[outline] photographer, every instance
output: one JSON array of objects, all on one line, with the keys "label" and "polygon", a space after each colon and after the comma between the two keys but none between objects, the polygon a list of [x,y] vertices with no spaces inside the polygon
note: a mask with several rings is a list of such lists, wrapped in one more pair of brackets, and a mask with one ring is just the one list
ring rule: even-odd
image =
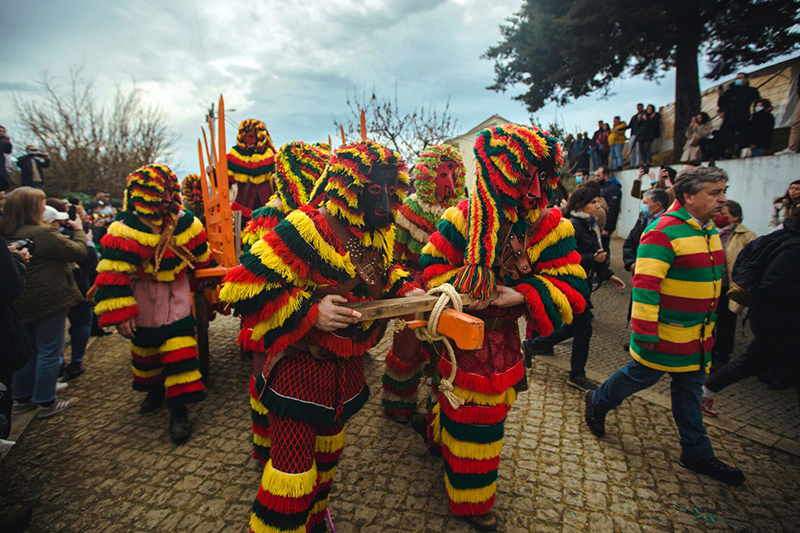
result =
[{"label": "photographer", "polygon": [[[660,166],[657,177],[654,181],[649,165],[644,165],[639,168],[638,176],[633,182],[630,194],[634,198],[641,200],[648,191],[655,189],[661,189],[667,192],[669,199],[669,203],[663,207],[668,208],[675,200],[673,188],[674,183],[677,173],[673,168],[665,165]],[[650,186],[648,189],[642,190],[642,183],[645,175],[650,178],[649,182]]]},{"label": "photographer", "polygon": [[36,147],[29,145],[26,149],[27,154],[18,159],[17,164],[20,169],[21,175],[21,185],[42,189],[44,182],[44,176],[43,169],[49,167],[50,164],[49,157],[45,154],[39,151]]},{"label": "photographer", "polygon": [[[600,207],[600,196],[594,187],[581,186],[574,190],[569,198],[565,211],[575,229],[575,238],[577,242],[577,251],[581,256],[581,265],[586,272],[591,286],[596,278],[598,287],[603,281],[609,281],[618,289],[625,289],[625,283],[608,268],[608,253],[601,247],[600,235],[595,216]],[[553,346],[569,338],[574,336],[571,359],[571,367],[567,384],[581,391],[592,390],[598,386],[586,377],[585,370],[592,333],[592,307],[590,296],[586,296],[587,304],[584,312],[574,316],[572,324],[565,325],[547,337],[539,337],[523,341],[526,365],[530,366],[532,355],[553,355]]]},{"label": "photographer", "polygon": [[[96,267],[98,263],[98,255],[92,241],[92,230],[87,232],[87,253],[86,258],[72,265],[72,273],[79,289],[84,297],[84,301],[70,308],[68,315],[70,326],[69,330],[71,351],[69,364],[65,364],[62,381],[67,382],[79,376],[85,372],[83,357],[92,331],[93,315],[92,304],[86,300],[86,296],[96,276]],[[78,214],[81,210],[78,199],[73,199],[68,203],[58,199],[48,199],[47,204],[60,212],[60,222],[54,223],[54,227],[66,236],[72,239],[74,235],[72,228],[67,224],[67,220],[77,220],[82,223],[81,219]]]},{"label": "photographer", "polygon": [[37,417],[43,418],[55,415],[74,404],[74,400],[56,399],[56,386],[63,355],[67,309],[84,301],[71,272],[70,263],[83,260],[87,253],[87,239],[79,219],[65,221],[74,231],[71,239],[44,223],[45,196],[42,191],[29,187],[21,187],[9,193],[3,219],[0,223],[0,235],[11,241],[24,240],[33,241],[33,250],[27,270],[27,279],[22,293],[14,303],[14,308],[24,325],[34,349],[35,357],[14,374],[14,413],[20,413],[37,409]]}]

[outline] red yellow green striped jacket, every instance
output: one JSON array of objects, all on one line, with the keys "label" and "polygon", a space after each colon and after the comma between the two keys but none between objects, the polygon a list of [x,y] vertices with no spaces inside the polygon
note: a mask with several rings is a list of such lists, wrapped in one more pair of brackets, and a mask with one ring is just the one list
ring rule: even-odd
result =
[{"label": "red yellow green striped jacket", "polygon": [[[720,297],[724,258],[721,240],[713,223],[704,228],[676,201],[665,214],[646,229],[638,249],[633,286],[632,328],[630,350],[632,357],[648,367],[671,372],[686,372],[709,368],[717,306]],[[654,351],[640,346],[641,342],[656,343]]]},{"label": "red yellow green striped jacket", "polygon": [[[139,315],[139,307],[133,295],[131,283],[134,278],[171,282],[187,274],[189,266],[168,248],[161,262],[159,272],[155,272],[154,253],[161,236],[155,233],[132,213],[120,212],[101,241],[103,248],[102,258],[97,267],[95,302],[95,312],[100,326],[114,325]],[[184,210],[179,214],[174,233],[175,243],[185,247],[198,259],[193,268],[201,268],[208,265],[212,260],[204,226],[190,211]]]},{"label": "red yellow green striped jacket", "polygon": [[405,199],[398,213],[395,228],[395,260],[414,268],[418,268],[420,256],[422,249],[436,230],[436,226],[447,207],[434,204],[425,201],[416,194],[412,194]]},{"label": "red yellow green striped jacket", "polygon": [[[497,280],[523,294],[528,308],[527,318],[530,326],[540,335],[548,335],[566,323],[572,323],[574,314],[584,312],[586,304],[585,297],[589,291],[585,272],[580,265],[581,256],[576,249],[573,225],[556,209],[551,209],[532,239],[527,250],[529,259],[534,270],[533,275],[514,280],[507,278]],[[448,209],[444,214],[429,242],[423,249],[420,265],[424,270],[423,281],[430,288],[452,281],[463,265],[467,239],[469,200],[464,200],[456,206]],[[529,220],[520,220],[514,229],[518,233],[523,233],[528,229]]]}]

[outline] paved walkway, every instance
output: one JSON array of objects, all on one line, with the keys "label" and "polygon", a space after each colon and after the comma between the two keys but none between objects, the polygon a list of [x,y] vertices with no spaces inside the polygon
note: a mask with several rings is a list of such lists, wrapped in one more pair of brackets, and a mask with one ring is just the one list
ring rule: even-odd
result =
[{"label": "paved walkway", "polygon": [[[195,434],[188,444],[177,447],[168,439],[166,409],[142,418],[137,411],[141,396],[130,389],[127,342],[116,334],[96,341],[86,355],[89,371],[70,384],[69,395],[81,401],[64,415],[31,422],[17,444],[0,464],[0,501],[4,504],[21,502],[35,507],[32,532],[160,531],[245,532],[250,507],[261,473],[251,457],[247,395],[249,364],[241,361],[235,343],[237,320],[219,317],[211,327],[212,371],[208,400],[191,411]],[[692,531],[697,530],[800,531],[800,457],[714,425],[708,429],[719,457],[742,468],[747,476],[746,486],[730,488],[682,469],[677,463],[679,452],[677,432],[668,409],[658,403],[667,379],[651,398],[632,398],[608,417],[607,436],[599,441],[582,424],[582,395],[565,385],[564,355],[536,361],[530,376],[531,389],[520,396],[508,419],[499,477],[496,509],[504,520],[503,531]],[[373,395],[365,408],[348,424],[346,445],[333,493],[332,513],[337,532],[370,531],[472,531],[448,513],[440,460],[427,455],[415,432],[385,419],[379,410],[378,393],[387,343],[383,342],[367,360],[367,376]],[[603,288],[595,301],[598,310],[589,368],[602,375],[628,361],[620,349],[625,335],[618,330],[627,295]],[[741,385],[767,406],[772,393],[754,379]],[[734,393],[719,396],[727,405],[736,406]],[[768,426],[792,435],[781,421]],[[790,394],[786,402],[796,409],[796,399]]]}]

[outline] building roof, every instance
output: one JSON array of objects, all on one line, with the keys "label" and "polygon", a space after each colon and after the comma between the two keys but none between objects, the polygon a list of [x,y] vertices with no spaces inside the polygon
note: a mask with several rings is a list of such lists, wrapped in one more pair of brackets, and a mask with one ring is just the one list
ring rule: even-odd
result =
[{"label": "building roof", "polygon": [[512,122],[497,114],[494,114],[467,132],[463,134],[446,141],[446,143],[451,144],[455,142],[469,138],[473,138],[481,131],[496,124],[507,124]]}]

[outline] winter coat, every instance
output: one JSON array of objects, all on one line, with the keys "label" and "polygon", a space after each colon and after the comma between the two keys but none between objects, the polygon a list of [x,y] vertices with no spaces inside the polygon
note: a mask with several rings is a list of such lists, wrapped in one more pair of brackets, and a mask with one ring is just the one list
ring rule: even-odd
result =
[{"label": "winter coat", "polygon": [[719,111],[724,112],[723,123],[730,126],[740,126],[746,124],[750,117],[750,110],[754,101],[761,97],[758,90],[748,85],[738,85],[731,84],[727,90],[721,95],[718,101]]},{"label": "winter coat", "polygon": [[631,271],[633,266],[636,262],[637,251],[643,234],[645,230],[653,221],[653,220],[647,217],[641,216],[636,222],[623,244],[623,264],[626,271]]},{"label": "winter coat", "polygon": [[768,110],[763,110],[754,113],[750,119],[748,131],[748,143],[755,146],[757,148],[761,148],[767,150],[772,147],[772,141],[775,122],[774,116]]},{"label": "winter coat", "polygon": [[651,117],[645,113],[643,118],[639,120],[639,128],[636,137],[637,142],[641,142],[652,141],[659,137],[660,137],[661,119],[661,115],[657,112]]},{"label": "winter coat", "polygon": [[612,127],[610,132],[608,138],[609,145],[625,144],[626,140],[625,130],[627,126],[626,122],[621,122],[617,125]]},{"label": "winter coat", "polygon": [[608,206],[607,214],[603,230],[608,232],[609,234],[613,233],[616,229],[621,206],[621,183],[615,178],[610,178],[601,188],[600,194],[606,202]]},{"label": "winter coat", "polygon": [[[20,178],[22,186],[34,186],[38,183],[40,187],[44,182],[44,174],[43,169],[50,166],[50,161],[40,155],[30,154],[26,154],[18,159],[17,164],[20,169]],[[34,176],[33,165],[37,165],[38,173],[40,180],[39,182],[34,182]]]},{"label": "winter coat", "polygon": [[[633,306],[632,311],[630,353],[633,358],[648,367],[669,372],[689,372],[710,367],[716,311],[721,292],[724,254],[720,237],[713,223],[702,227],[677,200],[667,212],[645,231],[637,253],[636,272],[633,278]],[[655,343],[654,349],[642,346],[641,343]]]},{"label": "winter coat", "polygon": [[710,122],[703,124],[690,124],[686,131],[686,140],[681,159],[684,161],[695,161],[700,160],[701,157],[700,140],[707,138],[711,135],[713,128]]},{"label": "winter coat", "polygon": [[46,225],[26,225],[17,229],[13,236],[13,240],[29,238],[34,241],[34,250],[27,268],[27,279],[22,293],[14,303],[14,307],[23,323],[30,323],[47,317],[60,310],[68,308],[83,302],[84,298],[79,289],[72,273],[71,263],[83,260],[87,254],[87,238],[82,229],[75,230],[72,240],[61,234],[58,230]]},{"label": "winter coat", "polygon": [[26,364],[32,353],[31,347],[24,328],[12,306],[13,303],[23,291],[26,273],[24,264],[19,257],[8,250],[8,243],[0,236],[0,340],[0,376],[8,376]]},{"label": "winter coat", "polygon": [[[739,254],[746,245],[757,238],[757,235],[740,223],[733,228],[724,246],[727,279],[725,283],[726,288],[732,286],[732,273],[735,262]],[[746,308],[730,298],[728,306],[730,311],[736,314],[741,314]]]},{"label": "winter coat", "polygon": [[[575,230],[576,249],[581,257],[581,266],[586,273],[588,278],[591,278],[593,271],[597,269],[600,264],[594,261],[596,253],[602,248],[600,240],[599,228],[596,224],[593,228],[588,216],[581,216],[586,214],[580,211],[579,213],[570,213],[569,218]],[[603,281],[607,280],[613,273],[610,269],[606,269],[603,273]]]}]

